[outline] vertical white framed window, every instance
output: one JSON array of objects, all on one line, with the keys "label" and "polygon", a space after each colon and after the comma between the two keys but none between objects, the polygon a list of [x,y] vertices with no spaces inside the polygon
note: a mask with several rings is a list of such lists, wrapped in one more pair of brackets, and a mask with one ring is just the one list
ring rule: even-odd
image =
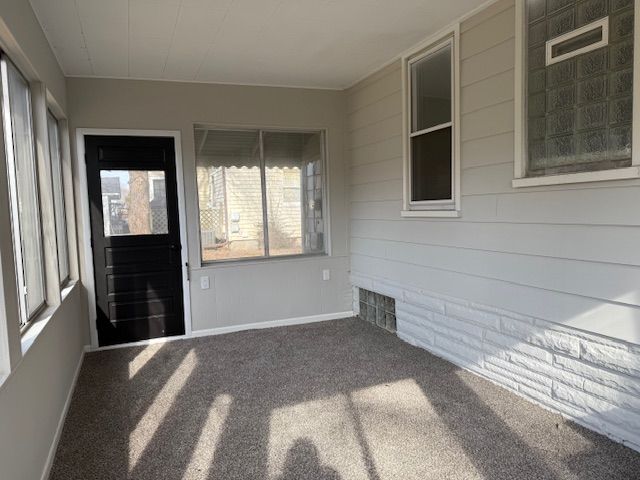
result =
[{"label": "vertical white framed window", "polygon": [[638,37],[639,10],[632,0],[546,2],[542,0],[525,0],[516,3],[515,110],[515,159],[513,187],[521,187],[635,178],[640,178],[640,150],[632,147],[640,141],[640,124],[634,120],[640,117],[640,107],[634,99],[640,84],[640,52],[634,46]]},{"label": "vertical white framed window", "polygon": [[2,111],[11,202],[12,224],[16,262],[17,279],[20,292],[21,326],[25,326],[45,305],[45,292],[44,261],[38,185],[34,141],[34,134],[31,105],[31,95],[28,82],[6,56],[2,55],[0,62],[2,85]]},{"label": "vertical white framed window", "polygon": [[403,105],[404,197],[402,216],[460,216],[460,186],[459,85],[459,31],[456,25],[452,30],[426,47],[419,49],[403,58]]},{"label": "vertical white framed window", "polygon": [[68,282],[69,278],[69,254],[65,208],[63,173],[59,123],[52,113],[48,110],[47,117],[48,136],[51,166],[55,221],[59,279],[62,286]]}]

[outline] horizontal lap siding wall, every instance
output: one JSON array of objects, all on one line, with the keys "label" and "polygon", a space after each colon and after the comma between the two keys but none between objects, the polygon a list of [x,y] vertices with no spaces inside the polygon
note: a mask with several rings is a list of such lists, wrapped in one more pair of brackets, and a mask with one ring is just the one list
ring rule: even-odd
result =
[{"label": "horizontal lap siding wall", "polygon": [[[542,401],[527,390],[526,379],[506,368],[500,376],[494,372],[510,360],[494,355],[496,348],[507,355],[528,340],[501,330],[500,324],[466,333],[453,327],[446,334],[436,326],[437,320],[414,299],[447,297],[462,305],[474,305],[471,316],[483,317],[483,312],[499,309],[506,318],[526,318],[524,330],[534,330],[533,322],[565,329],[577,343],[574,359],[604,376],[617,372],[609,366],[597,366],[597,355],[590,357],[580,337],[588,332],[615,350],[610,354],[626,359],[633,368],[622,373],[624,380],[638,386],[640,378],[640,298],[640,183],[627,181],[516,189],[511,188],[514,159],[514,94],[515,10],[513,1],[500,1],[461,24],[461,113],[462,217],[457,219],[402,219],[402,118],[401,63],[397,61],[351,88],[348,93],[348,122],[350,154],[350,237],[352,281],[356,287],[386,289],[398,302],[398,335],[417,344],[423,332],[422,346],[453,359],[509,387],[521,385],[520,393],[559,411],[557,401],[573,412],[573,417],[615,437],[640,444],[612,419],[616,410],[640,420],[638,405],[620,404],[624,389],[601,390],[600,395],[578,388],[584,397],[567,391],[562,381],[554,387],[553,369],[560,368],[566,352],[556,350],[557,345],[545,346],[550,368],[542,371],[548,401]],[[437,319],[454,323],[456,316],[444,310]],[[497,344],[486,340],[493,328],[503,341]],[[590,414],[600,410],[611,412],[603,420]]]}]

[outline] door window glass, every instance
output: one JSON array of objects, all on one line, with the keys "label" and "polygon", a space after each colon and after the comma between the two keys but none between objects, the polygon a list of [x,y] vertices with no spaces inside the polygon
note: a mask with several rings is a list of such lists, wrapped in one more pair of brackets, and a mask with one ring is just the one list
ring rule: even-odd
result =
[{"label": "door window glass", "polygon": [[168,217],[167,213],[165,175],[164,171],[122,170],[100,170],[104,236],[168,234]]}]

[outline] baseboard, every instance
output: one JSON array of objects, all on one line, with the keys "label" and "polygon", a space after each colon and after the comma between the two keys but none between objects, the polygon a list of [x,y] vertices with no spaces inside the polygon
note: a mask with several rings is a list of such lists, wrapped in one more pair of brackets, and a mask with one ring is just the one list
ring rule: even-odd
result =
[{"label": "baseboard", "polygon": [[50,474],[58,445],[72,398],[83,362],[84,360],[85,354],[89,349],[89,345],[83,347],[72,381],[63,409],[60,416],[56,430],[47,458],[41,478],[41,480],[47,480]]},{"label": "baseboard", "polygon": [[354,311],[344,311],[328,314],[324,314],[301,317],[295,317],[286,319],[252,323],[192,331],[191,337],[199,337],[217,335],[255,329],[261,329],[306,324],[314,323],[345,318],[354,316]]}]

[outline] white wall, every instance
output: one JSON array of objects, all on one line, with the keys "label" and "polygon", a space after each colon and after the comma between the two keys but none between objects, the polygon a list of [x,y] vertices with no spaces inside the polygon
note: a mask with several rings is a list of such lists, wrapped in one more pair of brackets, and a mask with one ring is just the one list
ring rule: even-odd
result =
[{"label": "white wall", "polygon": [[[401,63],[397,61],[347,91],[351,196],[350,221],[352,282],[357,285],[396,297],[399,336],[484,375],[525,396],[564,413],[596,429],[640,448],[640,414],[638,395],[640,388],[640,331],[640,181],[624,181],[517,189],[511,188],[514,166],[514,63],[515,10],[513,0],[503,0],[461,24],[461,114],[462,218],[453,219],[402,218],[402,130]],[[516,363],[522,350],[528,363]]]},{"label": "white wall", "polygon": [[[351,309],[351,296],[348,275],[347,220],[344,149],[345,93],[336,91],[164,82],[69,78],[67,82],[72,128],[103,128],[177,130],[181,132],[186,194],[189,262],[192,267],[191,299],[193,330],[199,330],[347,311]],[[331,238],[331,256],[200,266],[193,127],[195,123],[210,124],[308,128],[327,128],[328,143],[329,187]],[[211,289],[200,290],[200,278],[204,274],[210,277]],[[322,269],[331,269],[331,280],[322,281]]]},{"label": "white wall", "polygon": [[[59,424],[88,338],[85,313],[80,284],[75,284],[57,308],[49,308],[53,312],[49,320],[33,326],[28,335],[40,331],[28,348],[18,332],[18,304],[13,257],[4,150],[0,148],[0,255],[2,286],[0,320],[6,328],[0,328],[0,353],[5,349],[5,355],[0,355],[0,399],[0,478],[10,480],[38,480],[46,470]],[[41,118],[46,109],[43,101],[47,96],[55,113],[64,117],[66,101],[65,79],[27,0],[0,0],[0,45],[30,81],[43,83],[34,85],[34,109]],[[73,203],[69,183],[67,187],[68,221],[73,224]],[[77,262],[71,258],[72,274],[77,279]],[[74,234],[70,231],[71,252],[75,249]],[[11,354],[8,362],[6,356],[7,346]],[[52,288],[53,293],[58,296],[57,288]],[[45,197],[50,196],[49,192],[42,192]]]}]

